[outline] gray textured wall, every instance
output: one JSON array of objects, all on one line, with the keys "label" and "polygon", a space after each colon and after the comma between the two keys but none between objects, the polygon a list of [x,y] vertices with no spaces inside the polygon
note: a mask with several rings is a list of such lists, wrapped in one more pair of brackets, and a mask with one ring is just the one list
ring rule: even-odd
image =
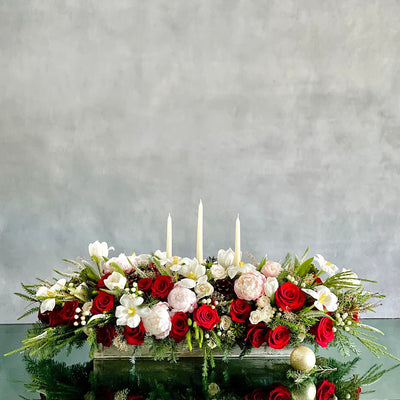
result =
[{"label": "gray textured wall", "polygon": [[0,322],[14,322],[25,305],[10,294],[18,289],[18,281],[33,282],[33,277],[50,277],[52,267],[61,267],[61,258],[87,254],[87,244],[97,239],[110,242],[118,252],[147,252],[164,247],[166,218],[170,211],[174,222],[174,254],[195,255],[196,212],[199,198],[203,199],[205,210],[205,255],[234,245],[234,221],[238,211],[241,217],[243,249],[261,258],[267,251],[271,258],[280,259],[289,251],[300,254],[310,244],[312,254],[321,253],[339,266],[350,267],[363,276],[381,281],[376,288],[388,296],[377,316],[399,318],[400,198],[400,43],[400,1],[215,1],[38,1],[0,0],[0,203]]}]

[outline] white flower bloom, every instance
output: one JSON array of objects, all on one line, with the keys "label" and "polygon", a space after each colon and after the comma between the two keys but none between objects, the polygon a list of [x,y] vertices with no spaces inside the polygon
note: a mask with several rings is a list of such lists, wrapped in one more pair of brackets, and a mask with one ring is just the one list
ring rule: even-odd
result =
[{"label": "white flower bloom", "polygon": [[272,319],[276,310],[277,309],[273,308],[269,303],[268,305],[261,309],[260,309],[262,321],[268,324]]},{"label": "white flower bloom", "polygon": [[197,298],[200,299],[204,297],[209,296],[214,292],[214,289],[212,285],[208,282],[207,283],[207,278],[204,274],[198,281],[197,284],[194,289],[197,295]]},{"label": "white flower bloom", "polygon": [[275,293],[279,286],[278,280],[277,279],[272,277],[268,277],[266,282],[264,286],[266,296],[269,298],[271,298]]},{"label": "white flower bloom", "polygon": [[40,312],[43,313],[47,311],[52,311],[56,305],[55,298],[57,296],[58,292],[64,289],[66,283],[66,279],[62,278],[49,288],[50,287],[43,286],[39,287],[36,293],[36,297],[43,300],[40,307]]},{"label": "white flower bloom", "polygon": [[250,319],[251,324],[257,324],[262,321],[263,318],[262,313],[260,309],[259,309],[252,311],[250,314],[249,321]]},{"label": "white flower bloom", "polygon": [[319,310],[324,312],[324,305],[328,312],[333,312],[337,310],[338,305],[337,303],[338,299],[336,295],[330,291],[330,289],[322,285],[315,287],[315,290],[309,289],[301,289],[306,293],[316,299],[314,306]]},{"label": "white flower bloom", "polygon": [[222,315],[221,317],[220,326],[222,330],[227,331],[230,327],[232,323],[232,319],[227,315]]},{"label": "white flower bloom", "polygon": [[345,281],[354,285],[361,285],[361,281],[358,278],[357,274],[350,270],[343,267],[342,272],[347,272],[349,271],[353,273],[351,274],[349,274],[348,277],[344,278]]},{"label": "white flower bloom", "polygon": [[338,273],[339,272],[339,268],[335,265],[326,260],[325,259],[322,255],[318,254],[315,256],[314,257],[314,261],[316,261],[319,265],[320,269],[325,272],[330,276],[332,276]]},{"label": "white flower bloom", "polygon": [[88,292],[88,287],[86,283],[84,282],[74,289],[73,287],[68,289],[71,294],[79,299],[83,300],[81,301],[87,301],[85,300],[89,299]]},{"label": "white flower bloom", "polygon": [[160,302],[152,307],[149,311],[143,318],[143,324],[146,331],[149,335],[154,335],[156,339],[163,339],[168,336],[172,326],[170,315],[168,309],[168,304],[164,302]]},{"label": "white flower bloom", "polygon": [[175,272],[179,272],[183,265],[188,264],[192,261],[191,259],[184,257],[186,258],[181,258],[177,256],[175,256],[170,259],[170,260],[166,265],[170,270]]},{"label": "white flower bloom", "polygon": [[227,250],[220,249],[217,256],[218,264],[225,268],[227,268],[233,264],[234,256],[234,251],[230,248]]},{"label": "white flower bloom", "polygon": [[120,289],[124,289],[127,281],[126,277],[119,273],[119,272],[113,271],[110,276],[104,280],[104,283],[106,287],[110,290]]},{"label": "white flower bloom", "polygon": [[225,267],[219,264],[214,264],[210,269],[212,276],[215,280],[223,279],[226,278],[227,274]]},{"label": "white flower bloom", "polygon": [[105,258],[103,257],[108,258],[108,254],[109,250],[114,250],[113,246],[109,248],[106,242],[102,242],[96,241],[94,243],[90,243],[88,247],[88,249],[89,253],[92,258],[94,257],[98,259],[98,260],[102,260]]},{"label": "white flower bloom", "polygon": [[256,267],[254,265],[250,264],[244,264],[240,263],[243,265],[235,266],[231,265],[233,266],[228,267],[227,272],[228,276],[232,279],[239,273],[243,273],[242,274],[247,272],[256,271]]},{"label": "white flower bloom", "polygon": [[199,261],[195,258],[192,260],[190,260],[190,263],[184,265],[180,268],[179,273],[186,278],[179,281],[179,285],[189,288],[194,288],[197,283],[201,283],[208,279],[206,275],[205,276],[206,271],[206,267],[198,262]]},{"label": "white flower bloom", "polygon": [[91,311],[90,311],[93,305],[93,302],[91,301],[89,302],[84,303],[82,307],[82,311],[83,313],[87,313],[91,314]]},{"label": "white flower bloom", "polygon": [[115,315],[117,319],[117,325],[126,325],[131,328],[137,327],[140,323],[141,317],[147,314],[149,310],[147,307],[140,307],[143,302],[144,301],[142,297],[134,297],[130,294],[124,294],[120,300],[121,305],[117,306]]},{"label": "white flower bloom", "polygon": [[158,259],[159,264],[163,266],[167,264],[169,262],[172,260],[166,257],[166,252],[163,252],[159,250],[157,250],[154,252],[154,256]]},{"label": "white flower bloom", "polygon": [[269,305],[270,303],[270,297],[272,296],[266,295],[257,299],[256,303],[259,308],[263,308]]}]

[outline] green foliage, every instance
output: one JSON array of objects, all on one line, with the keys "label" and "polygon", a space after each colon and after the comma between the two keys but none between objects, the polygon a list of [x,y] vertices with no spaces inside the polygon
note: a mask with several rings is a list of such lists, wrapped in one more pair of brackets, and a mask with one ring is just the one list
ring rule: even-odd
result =
[{"label": "green foliage", "polygon": [[361,354],[360,353],[359,349],[358,349],[348,336],[344,334],[341,330],[339,330],[335,333],[335,337],[331,344],[332,345],[338,348],[339,351],[342,356],[350,356],[351,352],[352,352],[357,355]]},{"label": "green foliage", "polygon": [[171,362],[177,362],[178,358],[179,349],[177,344],[172,338],[168,337],[164,339],[160,340],[153,337],[147,336],[145,339],[145,343],[148,345],[151,352],[155,361],[163,360],[165,359]]}]

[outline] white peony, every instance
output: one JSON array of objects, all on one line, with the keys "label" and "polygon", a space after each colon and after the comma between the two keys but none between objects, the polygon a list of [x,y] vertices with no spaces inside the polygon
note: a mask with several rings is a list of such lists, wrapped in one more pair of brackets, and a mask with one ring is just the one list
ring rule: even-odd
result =
[{"label": "white peony", "polygon": [[217,258],[218,262],[222,267],[227,268],[232,265],[233,265],[234,255],[234,251],[230,248],[227,250],[220,249],[218,252]]},{"label": "white peony", "polygon": [[114,271],[109,277],[104,280],[104,283],[106,287],[110,290],[120,289],[124,289],[127,281],[126,277],[119,273]]},{"label": "white peony", "polygon": [[278,280],[277,279],[272,277],[268,277],[264,286],[265,291],[265,295],[269,297],[270,298],[274,295],[279,286]]},{"label": "white peony", "polygon": [[226,278],[227,274],[226,270],[222,265],[218,264],[214,264],[210,269],[211,274],[214,279],[217,280],[223,279]]},{"label": "white peony", "polygon": [[192,313],[197,306],[197,298],[195,293],[190,289],[183,287],[178,284],[176,284],[169,294],[167,300],[169,305],[174,312],[181,312],[188,313],[186,312]]},{"label": "white peony", "polygon": [[143,317],[143,322],[146,332],[150,335],[154,335],[156,339],[163,339],[168,336],[172,326],[170,316],[168,309],[168,304],[164,302],[160,302],[152,307],[147,315]]},{"label": "white peony", "polygon": [[142,297],[135,297],[131,294],[124,294],[120,300],[121,305],[117,306],[115,315],[117,319],[117,325],[126,325],[131,328],[136,328],[140,323],[142,316],[146,315],[150,310],[146,307],[140,307],[144,301]]}]

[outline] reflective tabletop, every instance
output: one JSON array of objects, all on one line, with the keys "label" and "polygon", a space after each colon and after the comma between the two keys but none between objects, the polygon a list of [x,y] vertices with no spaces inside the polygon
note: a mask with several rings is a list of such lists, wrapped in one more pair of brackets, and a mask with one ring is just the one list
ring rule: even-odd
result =
[{"label": "reflective tabletop", "polygon": [[[278,370],[286,371],[289,367],[289,359],[273,360],[259,360],[255,359],[233,360],[228,363],[218,362],[215,372],[207,382],[206,389],[202,383],[202,359],[183,359],[174,364],[163,361],[153,361],[137,359],[134,366],[129,360],[119,361],[97,361],[89,364],[88,347],[73,350],[68,356],[64,351],[53,360],[40,364],[27,360],[19,353],[4,357],[3,354],[19,347],[30,325],[22,324],[0,325],[0,399],[46,399],[43,395],[31,392],[39,380],[41,385],[55,385],[60,373],[66,380],[61,398],[93,400],[106,399],[143,399],[147,398],[184,399],[206,398],[225,399],[267,399],[272,397],[263,397],[261,389],[265,386],[277,385]],[[374,384],[361,386],[360,399],[400,399],[400,368],[391,369],[399,363],[389,357],[383,356],[378,359],[360,344],[361,357],[341,380],[350,380],[353,375],[361,376],[377,363],[378,371],[389,370]],[[366,322],[386,333],[379,340],[395,357],[400,357],[400,319],[371,319]],[[356,355],[344,359],[335,349],[321,349],[316,356],[330,359],[339,364],[354,360]],[[147,392],[133,396],[125,386],[133,382],[133,376],[142,383],[147,383]],[[305,395],[293,394],[291,398],[306,400]],[[93,384],[101,393],[92,391]],[[342,398],[358,398],[353,392],[350,397]],[[198,394],[203,390],[207,391],[207,395]],[[43,382],[45,376],[49,379],[49,383]],[[108,386],[106,382],[111,382],[110,375],[114,382]],[[119,381],[121,387],[117,387],[115,381]],[[173,388],[172,393],[167,393],[169,388]],[[325,394],[324,400],[331,398]]]}]

